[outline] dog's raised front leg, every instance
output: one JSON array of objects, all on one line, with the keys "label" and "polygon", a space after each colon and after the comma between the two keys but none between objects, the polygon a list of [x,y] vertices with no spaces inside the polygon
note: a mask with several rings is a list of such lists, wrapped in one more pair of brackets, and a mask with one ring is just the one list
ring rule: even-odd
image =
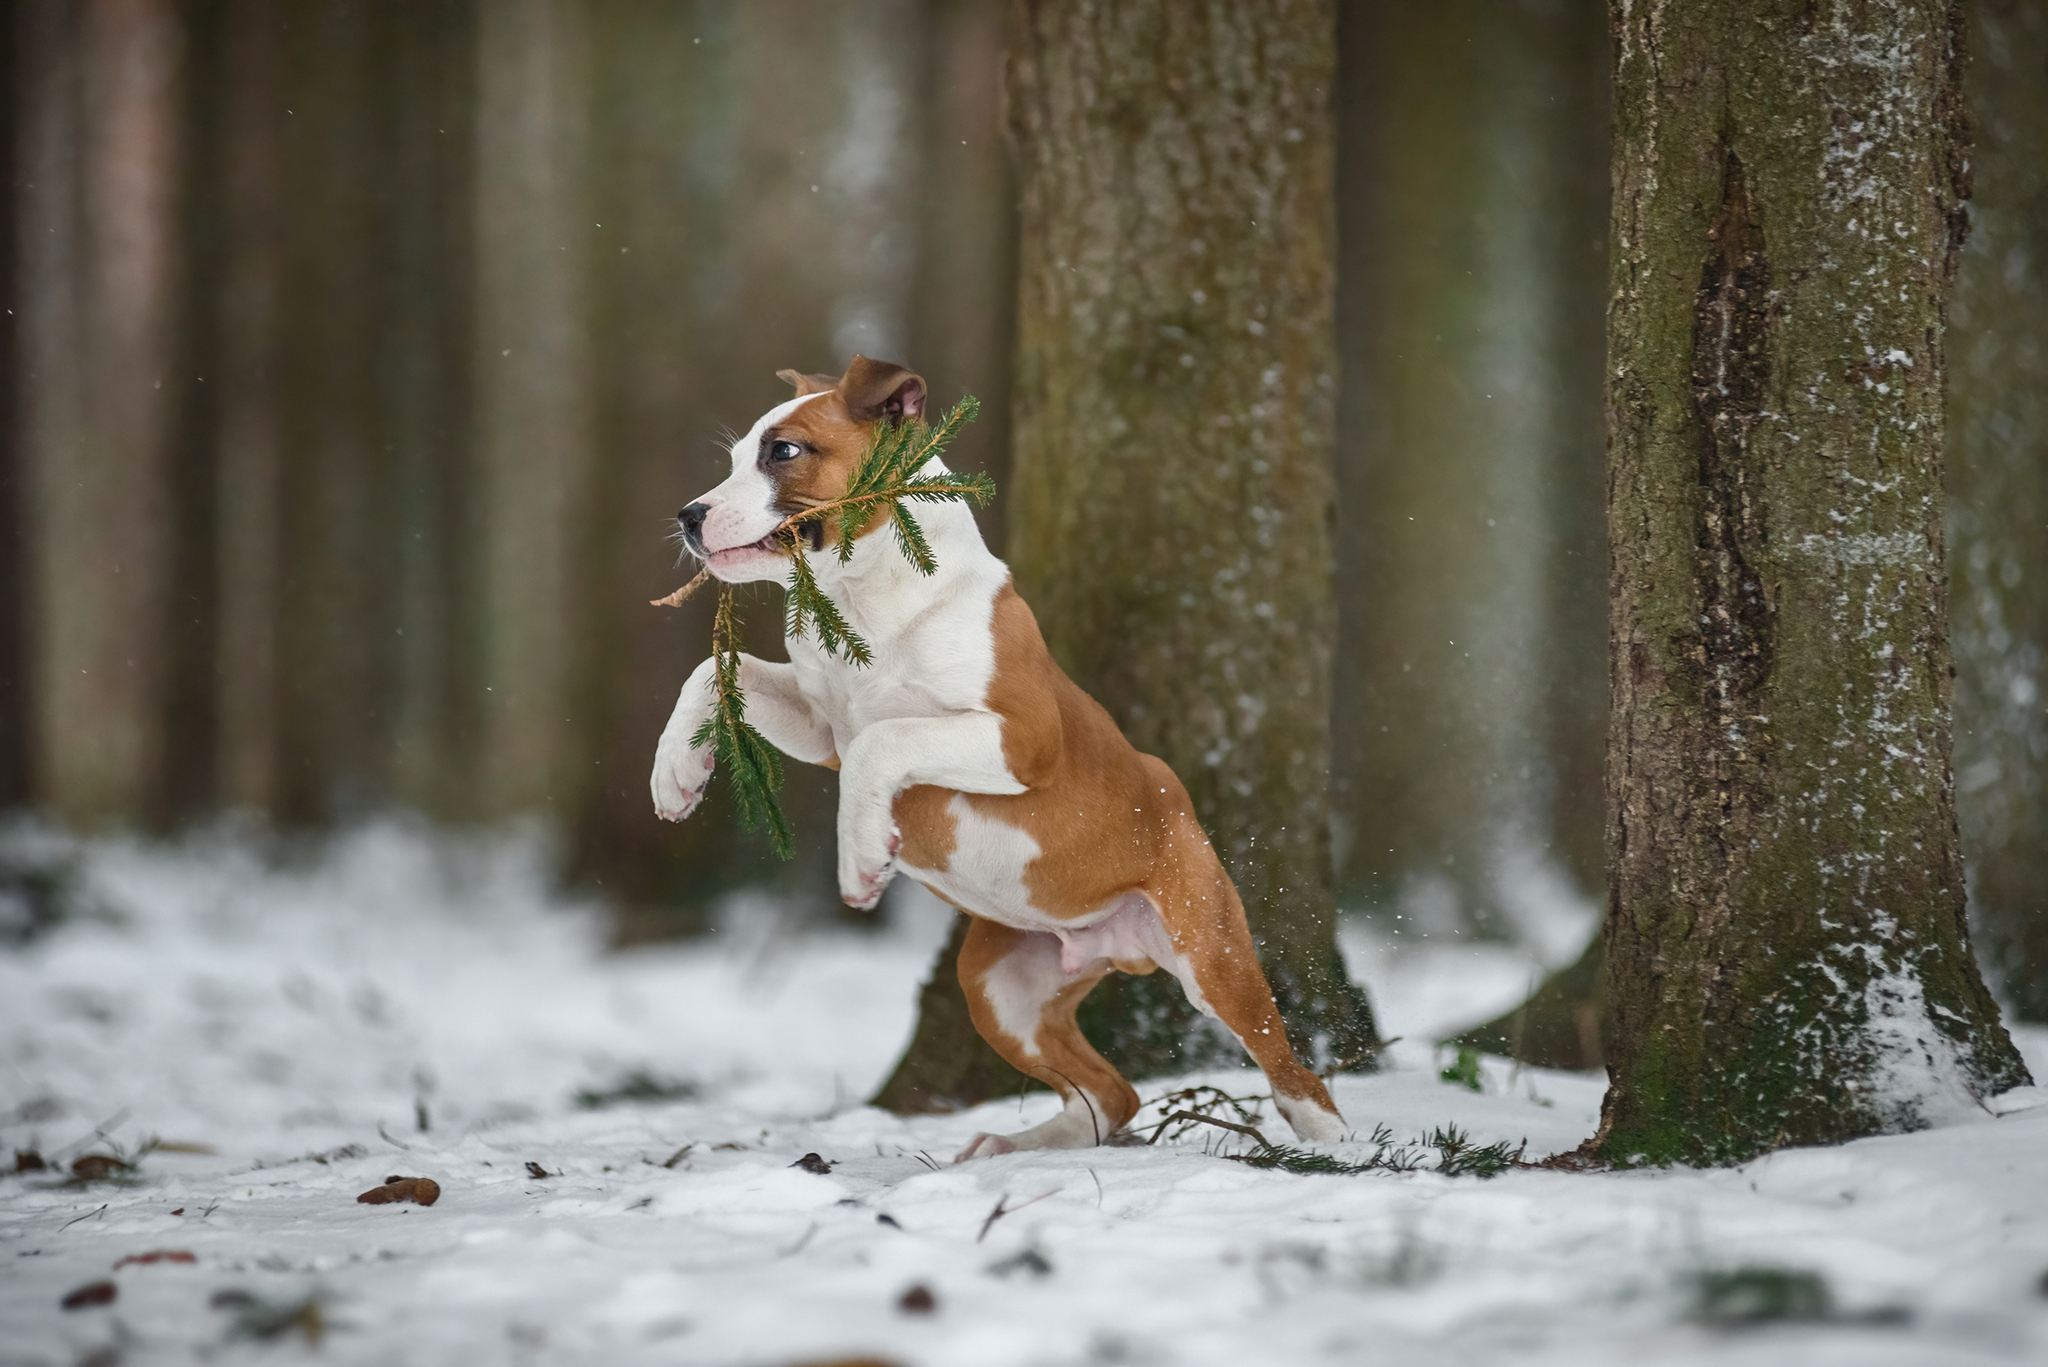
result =
[{"label": "dog's raised front leg", "polygon": [[973,793],[1018,794],[1028,786],[1013,776],[1003,755],[1002,718],[991,712],[887,720],[867,726],[847,746],[842,756],[838,826],[838,874],[842,899],[855,908],[873,907],[892,876],[900,839],[892,820],[895,797],[907,788],[922,784]]},{"label": "dog's raised front leg", "polygon": [[[702,661],[685,684],[659,742],[650,782],[655,811],[666,820],[684,820],[699,804],[715,763],[710,746],[695,746],[691,739],[713,711],[715,659]],[[740,685],[745,698],[745,718],[771,745],[801,761],[824,764],[831,760],[835,747],[831,729],[813,710],[798,688],[794,668],[789,664],[762,661],[743,653],[740,657]]]}]

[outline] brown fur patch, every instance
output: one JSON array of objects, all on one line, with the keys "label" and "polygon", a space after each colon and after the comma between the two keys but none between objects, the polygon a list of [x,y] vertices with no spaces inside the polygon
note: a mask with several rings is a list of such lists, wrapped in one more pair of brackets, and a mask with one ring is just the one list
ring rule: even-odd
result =
[{"label": "brown fur patch", "polygon": [[892,809],[892,815],[901,838],[899,856],[902,861],[915,867],[941,872],[949,870],[952,856],[957,847],[957,820],[949,809],[953,791],[929,785],[916,785],[897,794]]}]

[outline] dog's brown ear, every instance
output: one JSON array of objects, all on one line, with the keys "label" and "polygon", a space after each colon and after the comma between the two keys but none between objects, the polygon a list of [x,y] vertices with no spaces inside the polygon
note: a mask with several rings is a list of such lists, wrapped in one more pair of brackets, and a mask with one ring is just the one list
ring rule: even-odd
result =
[{"label": "dog's brown ear", "polygon": [[836,383],[842,398],[853,417],[863,421],[882,419],[893,421],[921,416],[926,398],[926,387],[922,378],[898,365],[873,360],[857,354],[852,358],[845,375]]},{"label": "dog's brown ear", "polygon": [[777,378],[789,383],[796,389],[798,398],[835,389],[840,383],[839,377],[817,374],[804,374],[791,369],[784,369],[777,372]]}]

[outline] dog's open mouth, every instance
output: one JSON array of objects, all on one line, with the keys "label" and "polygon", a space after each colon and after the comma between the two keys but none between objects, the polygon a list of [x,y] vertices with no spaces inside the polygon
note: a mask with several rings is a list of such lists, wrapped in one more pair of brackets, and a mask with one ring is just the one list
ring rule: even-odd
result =
[{"label": "dog's open mouth", "polygon": [[757,541],[738,546],[726,547],[709,553],[711,558],[753,551],[772,553],[781,549],[776,533],[772,532]]}]

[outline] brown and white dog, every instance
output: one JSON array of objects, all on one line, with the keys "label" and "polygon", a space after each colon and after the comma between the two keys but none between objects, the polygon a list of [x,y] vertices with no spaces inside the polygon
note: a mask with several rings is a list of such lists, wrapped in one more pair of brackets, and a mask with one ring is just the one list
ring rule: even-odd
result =
[{"label": "brown and white dog", "polygon": [[[813,634],[787,641],[789,664],[739,657],[748,719],[771,744],[797,759],[839,769],[838,881],[846,903],[868,908],[900,871],[973,917],[957,969],[977,1030],[1015,1068],[1056,1088],[1065,1105],[1055,1118],[1012,1136],[977,1135],[959,1157],[1098,1144],[1128,1122],[1140,1106],[1134,1090],[1085,1039],[1074,1020],[1077,1004],[1108,971],[1173,973],[1192,1003],[1230,1028],[1270,1079],[1280,1111],[1303,1140],[1340,1141],[1346,1130],[1321,1081],[1295,1059],[1259,964],[1239,896],[1195,818],[1185,789],[1164,762],[1134,750],[1102,707],[1067,678],[1048,653],[1033,616],[959,502],[918,507],[939,570],[920,575],[877,519],[858,540],[850,564],[829,553],[811,558],[820,586],[874,651],[871,667],[826,655]],[[899,422],[922,413],[927,387],[907,369],[855,356],[843,378],[780,372],[798,391],[731,444],[731,476],[680,513],[683,538],[723,582],[786,579],[789,560],[773,534],[788,514],[839,497],[877,422]],[[712,709],[712,660],[693,672],[660,739],[650,785],[656,812],[673,821],[699,805],[715,760],[690,740]]]}]

